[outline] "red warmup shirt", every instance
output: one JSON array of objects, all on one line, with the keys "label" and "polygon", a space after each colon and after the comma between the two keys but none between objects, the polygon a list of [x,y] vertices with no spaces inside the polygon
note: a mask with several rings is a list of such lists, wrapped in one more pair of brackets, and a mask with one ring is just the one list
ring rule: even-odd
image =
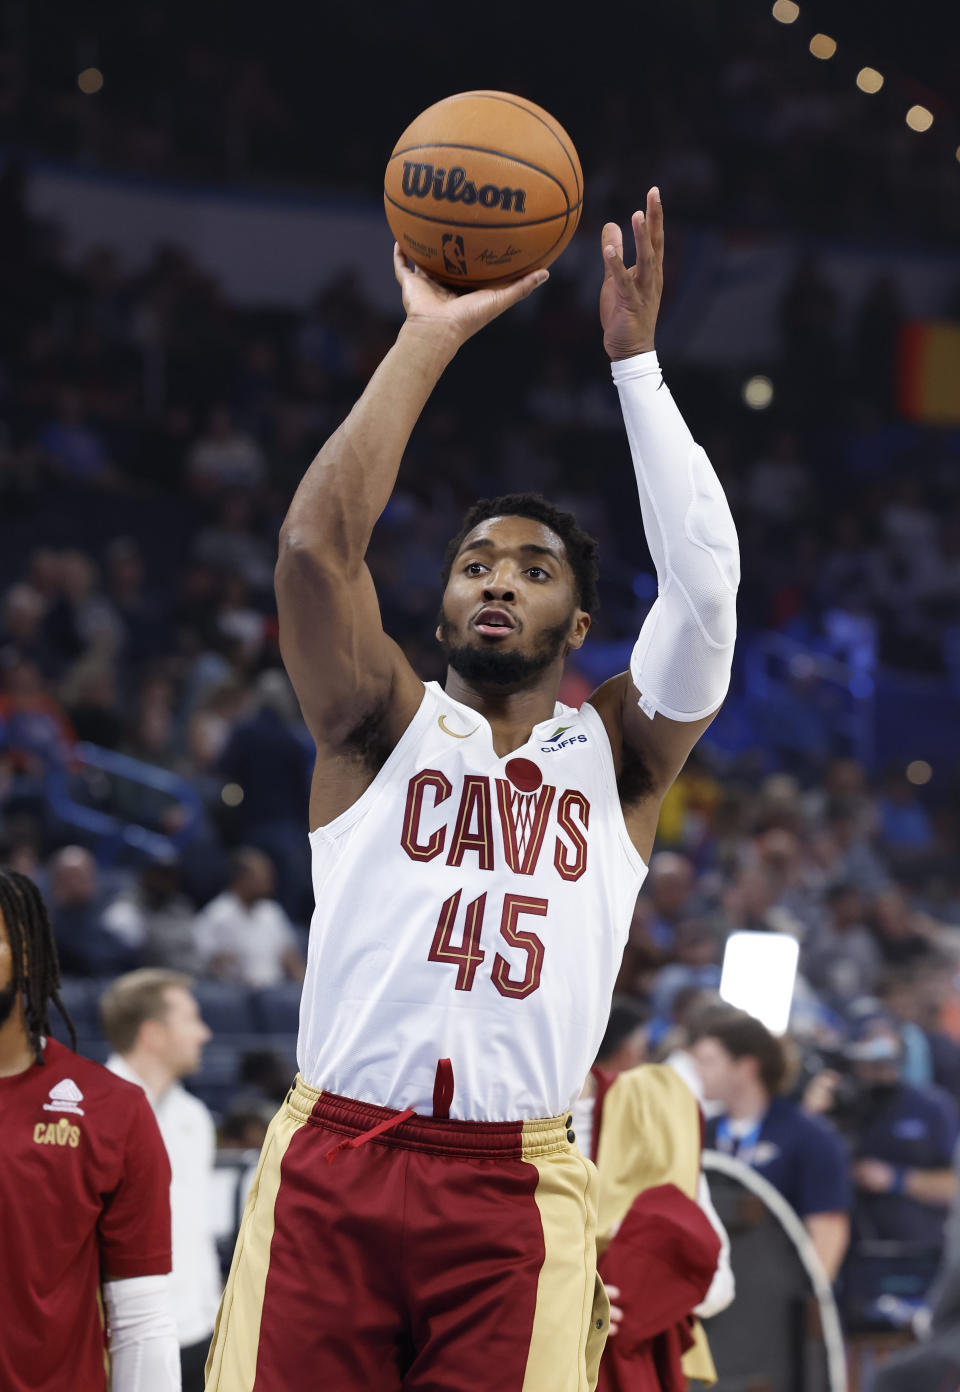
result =
[{"label": "red warmup shirt", "polygon": [[158,1127],[144,1091],[50,1039],[46,1042],[44,1064],[0,1081],[0,1388],[5,1392],[105,1392],[105,1340],[99,1304],[100,1281],[168,1273],[171,1269],[170,1166]]}]

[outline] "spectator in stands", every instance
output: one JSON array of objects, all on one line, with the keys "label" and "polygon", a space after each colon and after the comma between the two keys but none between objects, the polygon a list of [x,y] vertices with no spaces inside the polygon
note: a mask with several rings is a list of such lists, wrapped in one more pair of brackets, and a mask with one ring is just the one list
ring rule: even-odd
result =
[{"label": "spectator in stands", "polygon": [[848,881],[868,896],[882,892],[890,885],[890,874],[871,843],[862,806],[858,799],[843,798],[827,800],[824,815],[825,828],[814,840],[816,858],[828,879]]},{"label": "spectator in stands", "polygon": [[258,1154],[263,1144],[276,1107],[243,1098],[236,1102],[222,1118],[218,1134],[218,1149],[248,1151]]},{"label": "spectator in stands", "polygon": [[110,749],[116,749],[121,742],[125,726],[125,719],[120,703],[117,682],[117,671],[111,660],[93,656],[77,661],[60,688],[68,717],[78,739]]},{"label": "spectator in stands", "polygon": [[156,856],[142,868],[135,883],[119,893],[104,911],[104,924],[107,929],[136,947],[145,965],[191,974],[198,974],[202,967],[195,936],[196,909],[188,897],[180,891],[179,865],[175,855],[165,857]]},{"label": "spectator in stands", "polygon": [[932,819],[903,770],[898,768],[889,772],[879,804],[879,843],[894,872],[906,875],[922,870],[930,861],[937,849],[937,840]]},{"label": "spectator in stands", "polygon": [[667,1028],[673,1015],[675,998],[682,993],[692,992],[712,994],[719,989],[721,974],[722,942],[711,924],[705,921],[693,919],[677,923],[673,960],[659,971],[650,997],[659,1032]]},{"label": "spectator in stands", "polygon": [[696,877],[693,864],[687,856],[671,851],[658,851],[651,858],[644,890],[646,934],[655,948],[668,956],[674,946],[677,926],[681,920],[692,917],[696,908]]},{"label": "spectator in stands", "polygon": [[56,417],[41,428],[38,443],[57,471],[69,481],[88,486],[105,486],[113,482],[116,476],[111,464],[105,442],[100,432],[86,422],[86,413],[82,393],[68,387],[61,393]]},{"label": "spectator in stands", "polygon": [[196,493],[209,494],[232,488],[255,489],[263,483],[265,476],[264,458],[260,447],[254,438],[235,426],[229,407],[222,404],[213,407],[209,413],[206,433],[194,443],[187,457],[187,478]]},{"label": "spectator in stands", "polygon": [[929,1050],[933,1083],[950,1094],[960,1106],[960,1044],[944,1028],[944,1019],[949,1003],[957,998],[958,972],[957,955],[950,950],[934,948],[924,956],[917,959],[906,974],[906,1001],[902,997],[897,1010],[888,1001],[888,1007],[900,1023],[908,1021],[922,1032]]},{"label": "spectator in stands", "polygon": [[62,969],[65,973],[84,976],[108,976],[133,969],[140,964],[139,953],[135,946],[107,927],[104,916],[108,900],[101,887],[96,863],[89,851],[77,844],[60,849],[51,859],[49,870],[49,908]]},{"label": "spectator in stands", "polygon": [[243,1095],[251,1098],[259,1098],[272,1105],[274,1109],[282,1103],[289,1090],[292,1073],[295,1069],[295,1033],[290,1036],[290,1047],[287,1052],[275,1047],[245,1050],[240,1061],[238,1075]]},{"label": "spectator in stands", "polygon": [[783,1044],[759,1021],[740,1011],[710,1010],[691,1029],[691,1050],[700,1075],[705,1098],[722,1104],[723,1112],[707,1121],[706,1146],[736,1156],[754,1168],[778,1190],[802,1220],[829,1279],[835,1279],[849,1243],[851,1195],[847,1157],[840,1142],[827,1126],[780,1095],[786,1081],[787,1065]]},{"label": "spectator in stands", "polygon": [[98,569],[89,556],[78,548],[62,552],[59,558],[59,596],[49,609],[46,617],[45,633],[58,652],[62,661],[68,663],[87,654],[110,658],[117,650],[122,640],[122,627],[115,609],[100,588]]},{"label": "spectator in stands", "polygon": [[253,500],[249,492],[234,490],[223,495],[216,523],[199,532],[194,547],[194,556],[201,563],[219,572],[238,572],[253,592],[272,595],[275,548],[269,546],[256,530]]},{"label": "spectator in stands", "polygon": [[936,943],[938,926],[929,916],[913,908],[904,887],[892,884],[876,896],[872,903],[871,924],[886,965],[897,967],[925,956]]},{"label": "spectator in stands", "polygon": [[47,678],[55,674],[57,665],[55,655],[44,634],[44,621],[47,607],[43,596],[29,583],[22,581],[10,586],[3,599],[2,629],[0,633],[0,666],[6,670],[19,660],[31,661]]},{"label": "spectator in stands", "polygon": [[874,1392],[924,1392],[928,1389],[953,1389],[960,1385],[960,1146],[955,1150],[953,1162],[957,1180],[952,1208],[946,1227],[946,1241],[939,1270],[921,1308],[914,1317],[913,1328],[919,1340],[918,1345],[895,1353],[878,1369],[874,1379]]},{"label": "spectator in stands", "polygon": [[133,537],[117,537],[106,550],[107,575],[106,594],[118,618],[122,632],[122,653],[124,660],[136,669],[142,662],[170,651],[173,640],[165,605],[147,591],[145,564],[141,547]]},{"label": "spectator in stands", "polygon": [[839,1078],[818,1076],[806,1089],[803,1106],[811,1114],[832,1117],[846,1134],[853,1153],[853,1179],[857,1190],[854,1211],[854,1237],[941,1246],[947,1210],[957,1190],[952,1158],[958,1135],[957,1111],[951,1100],[939,1090],[917,1088],[902,1081],[903,1044],[894,1019],[874,1010],[858,1020],[848,1051],[858,1092],[853,1106],[837,1112],[836,1101]]},{"label": "spectator in stands", "polygon": [[202,910],[196,922],[196,942],[208,975],[254,987],[271,986],[285,979],[303,980],[305,965],[292,924],[281,906],[272,897],[275,887],[275,871],[269,856],[251,847],[243,847],[234,853],[228,887]]},{"label": "spectator in stands", "polygon": [[882,968],[882,957],[875,938],[866,925],[864,895],[850,882],[837,881],[826,889],[823,917],[804,943],[801,961],[805,976],[826,1002],[841,1011],[854,1000],[872,994],[878,983]]},{"label": "spectator in stands", "polygon": [[180,1350],[183,1392],[202,1392],[205,1360],[218,1308],[221,1286],[219,1265],[212,1223],[216,1134],[212,1116],[200,1100],[186,1092],[180,1081],[199,1070],[203,1048],[212,1035],[203,1021],[187,975],[147,967],[116,979],[102,996],[100,1007],[104,1032],[114,1051],[106,1066],[119,1076],[143,1088],[156,1117],[171,1164],[170,1196],[173,1254],[171,1297]]},{"label": "spectator in stands", "polygon": [[734,931],[755,931],[784,932],[799,938],[803,935],[802,924],[779,902],[785,885],[782,872],[775,866],[754,856],[740,867],[733,882],[723,895],[723,912],[719,921],[724,936]]},{"label": "spectator in stands", "polygon": [[62,767],[68,760],[76,736],[62,707],[49,690],[38,667],[31,661],[20,659],[6,672],[5,687],[0,694],[0,747],[8,753],[13,770],[38,784],[49,767]]},{"label": "spectator in stands", "polygon": [[301,830],[307,815],[312,757],[312,748],[304,733],[297,702],[285,672],[273,669],[260,674],[256,683],[253,714],[236,725],[220,757],[219,768],[223,782],[235,783],[242,791],[242,799],[234,817],[238,835],[245,843],[263,850],[273,861],[282,888],[279,897],[286,911],[295,918],[308,917],[312,910],[309,852]]}]

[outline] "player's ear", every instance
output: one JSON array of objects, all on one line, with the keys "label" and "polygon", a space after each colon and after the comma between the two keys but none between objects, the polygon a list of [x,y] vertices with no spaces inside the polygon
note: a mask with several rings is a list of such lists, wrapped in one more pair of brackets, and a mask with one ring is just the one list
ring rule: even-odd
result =
[{"label": "player's ear", "polygon": [[567,641],[568,650],[578,650],[585,641],[591,622],[591,617],[589,613],[578,608],[574,613],[570,634]]},{"label": "player's ear", "polygon": [[442,631],[441,626],[442,625],[438,624],[435,630],[435,639],[439,644],[442,640]]}]

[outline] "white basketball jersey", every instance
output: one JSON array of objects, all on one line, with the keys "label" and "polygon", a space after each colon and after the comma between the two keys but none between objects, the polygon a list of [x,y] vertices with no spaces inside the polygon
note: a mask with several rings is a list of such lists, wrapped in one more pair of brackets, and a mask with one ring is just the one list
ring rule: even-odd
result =
[{"label": "white basketball jersey", "polygon": [[647,869],[628,836],[620,806],[610,745],[600,717],[589,704],[578,711],[557,703],[554,717],[535,726],[526,745],[501,758],[495,753],[488,721],[429,682],[418,712],[375,779],[353,806],[310,836],[315,904],[301,1009],[297,1064],[310,1085],[368,1102],[430,1115],[438,1059],[451,1059],[455,1086],[451,1117],[482,1121],[524,1120],[566,1113],[578,1094],[600,1044],[637,894]]}]

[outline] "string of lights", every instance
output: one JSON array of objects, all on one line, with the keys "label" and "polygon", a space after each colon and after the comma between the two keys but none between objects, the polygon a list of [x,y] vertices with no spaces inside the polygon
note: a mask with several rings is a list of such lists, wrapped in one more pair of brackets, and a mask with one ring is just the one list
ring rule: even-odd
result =
[{"label": "string of lights", "polygon": [[[905,111],[904,118],[906,125],[917,133],[927,132],[934,126],[935,114],[925,105],[913,102]],[[862,66],[856,73],[855,82],[858,89],[866,95],[876,95],[886,86],[886,76],[873,66]],[[831,35],[818,31],[810,37],[808,47],[812,56],[822,61],[828,61],[836,56],[839,47],[836,39]],[[793,25],[801,19],[801,6],[794,0],[774,0],[771,12],[773,19],[784,25]],[[960,164],[960,144],[954,151],[955,160]]]}]

